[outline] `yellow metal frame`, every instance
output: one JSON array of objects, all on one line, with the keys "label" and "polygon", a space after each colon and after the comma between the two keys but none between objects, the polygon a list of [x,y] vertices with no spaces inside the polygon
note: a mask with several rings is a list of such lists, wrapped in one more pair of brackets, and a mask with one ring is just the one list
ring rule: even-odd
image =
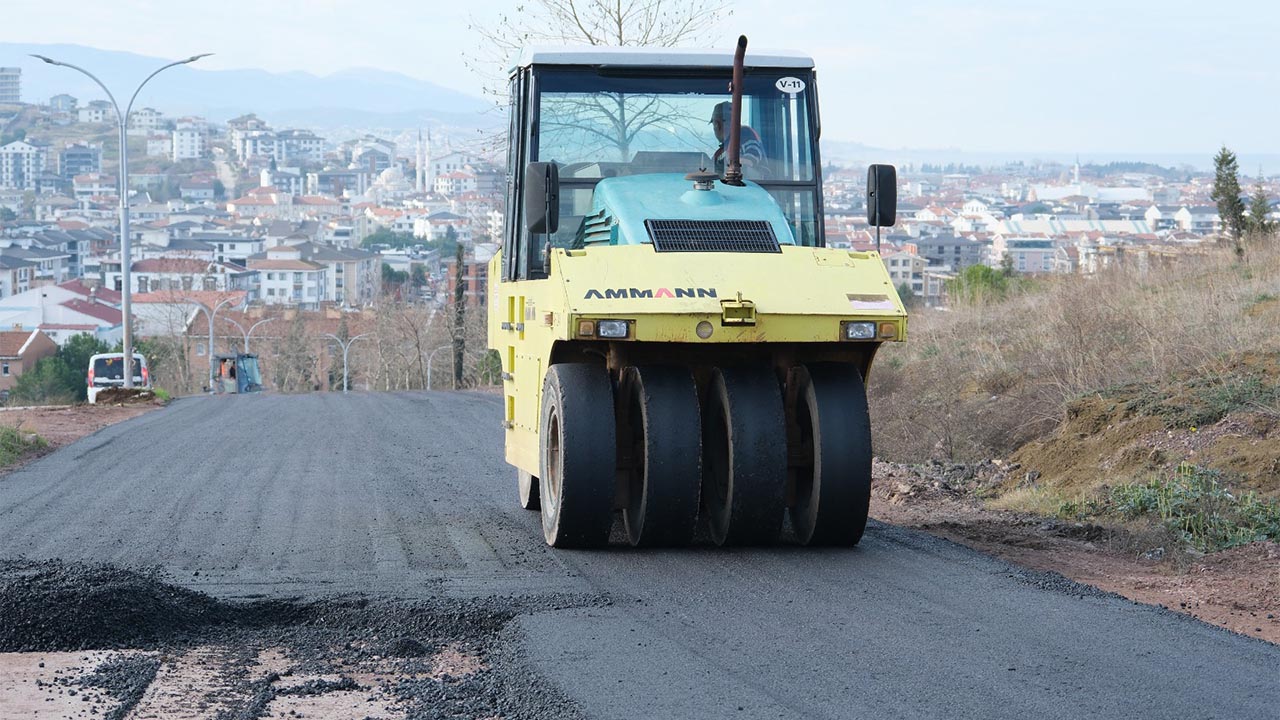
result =
[{"label": "yellow metal frame", "polygon": [[[559,345],[583,341],[605,358],[633,343],[647,350],[670,348],[672,363],[690,362],[703,349],[724,351],[730,346],[772,345],[791,354],[861,352],[867,367],[880,341],[905,341],[908,317],[879,254],[820,248],[784,246],[781,253],[657,253],[650,244],[553,250],[547,279],[502,282],[501,253],[493,257],[489,269],[489,345],[502,356],[507,462],[538,476],[538,430],[543,379]],[[630,321],[627,339],[603,340],[579,336],[579,320],[622,319]],[[878,334],[874,341],[848,341],[841,338],[843,324],[852,321],[876,321]],[[700,338],[697,327],[703,322],[711,326],[710,337]]]}]

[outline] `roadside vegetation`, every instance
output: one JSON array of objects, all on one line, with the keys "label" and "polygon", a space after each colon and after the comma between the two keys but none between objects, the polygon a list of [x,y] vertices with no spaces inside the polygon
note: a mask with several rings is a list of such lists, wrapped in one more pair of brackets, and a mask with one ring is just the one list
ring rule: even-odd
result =
[{"label": "roadside vegetation", "polygon": [[909,343],[884,348],[871,375],[876,453],[888,461],[979,463],[996,457],[1010,469],[1001,485],[983,490],[983,500],[994,507],[1051,516],[1160,528],[1172,534],[1184,550],[1207,552],[1259,540],[1280,541],[1280,332],[1280,245],[1270,234],[1244,231],[1239,251],[1233,243],[1167,264],[1133,262],[1095,274],[1009,282],[998,269],[965,274],[951,310],[918,310],[911,318]]},{"label": "roadside vegetation", "polygon": [[24,433],[19,428],[10,426],[0,426],[0,469],[7,468],[32,455],[42,452],[48,448],[48,443],[38,435],[30,433]]},{"label": "roadside vegetation", "polygon": [[87,334],[80,334],[72,337],[52,356],[40,359],[35,365],[18,377],[9,398],[9,405],[36,405],[67,404],[87,401],[87,370],[90,357],[94,354],[112,352],[110,346]]}]

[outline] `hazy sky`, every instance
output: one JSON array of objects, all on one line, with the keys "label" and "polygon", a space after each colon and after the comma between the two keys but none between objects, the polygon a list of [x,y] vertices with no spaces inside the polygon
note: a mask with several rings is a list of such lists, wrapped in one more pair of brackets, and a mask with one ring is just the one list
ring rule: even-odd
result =
[{"label": "hazy sky", "polygon": [[[739,33],[747,34],[753,47],[798,49],[812,54],[818,65],[825,137],[891,148],[956,148],[975,151],[1150,153],[1210,153],[1224,142],[1242,153],[1280,153],[1275,121],[1280,107],[1279,3],[1233,1],[1073,0],[1065,3],[1026,0],[741,0],[704,44],[728,48]],[[462,56],[478,42],[468,24],[487,21],[527,0],[472,0],[468,2],[220,0],[216,3],[177,3],[170,0],[8,0],[0,14],[0,41],[73,43],[164,57],[215,52],[202,66],[325,73],[358,65],[396,71],[478,95],[483,81],[463,65]]]}]

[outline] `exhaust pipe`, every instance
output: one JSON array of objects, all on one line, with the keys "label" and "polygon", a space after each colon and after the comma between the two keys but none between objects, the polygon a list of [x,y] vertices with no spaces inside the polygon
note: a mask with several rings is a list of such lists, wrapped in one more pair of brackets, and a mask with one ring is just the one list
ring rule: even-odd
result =
[{"label": "exhaust pipe", "polygon": [[723,182],[727,185],[741,187],[745,185],[740,161],[741,135],[741,111],[744,80],[744,59],[748,40],[745,35],[741,35],[738,40],[734,58],[731,86],[731,120],[724,178]]}]

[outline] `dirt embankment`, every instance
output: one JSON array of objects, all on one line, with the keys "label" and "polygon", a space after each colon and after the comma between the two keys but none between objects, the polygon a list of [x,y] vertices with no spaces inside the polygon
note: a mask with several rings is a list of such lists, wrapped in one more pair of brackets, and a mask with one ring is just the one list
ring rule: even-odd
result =
[{"label": "dirt embankment", "polygon": [[51,451],[112,425],[133,418],[160,407],[155,401],[122,405],[110,404],[58,406],[50,407],[0,408],[0,425],[13,427],[24,433],[33,433],[47,440]]},{"label": "dirt embankment", "polygon": [[1022,446],[1010,459],[1036,474],[1035,485],[1065,499],[1084,499],[1104,486],[1173,473],[1185,463],[1217,472],[1235,490],[1256,492],[1272,498],[1280,498],[1280,353],[1247,353],[1224,365],[1216,374],[1188,376],[1175,384],[1158,385],[1129,384],[1077,400],[1067,408],[1066,419],[1051,436]]}]

